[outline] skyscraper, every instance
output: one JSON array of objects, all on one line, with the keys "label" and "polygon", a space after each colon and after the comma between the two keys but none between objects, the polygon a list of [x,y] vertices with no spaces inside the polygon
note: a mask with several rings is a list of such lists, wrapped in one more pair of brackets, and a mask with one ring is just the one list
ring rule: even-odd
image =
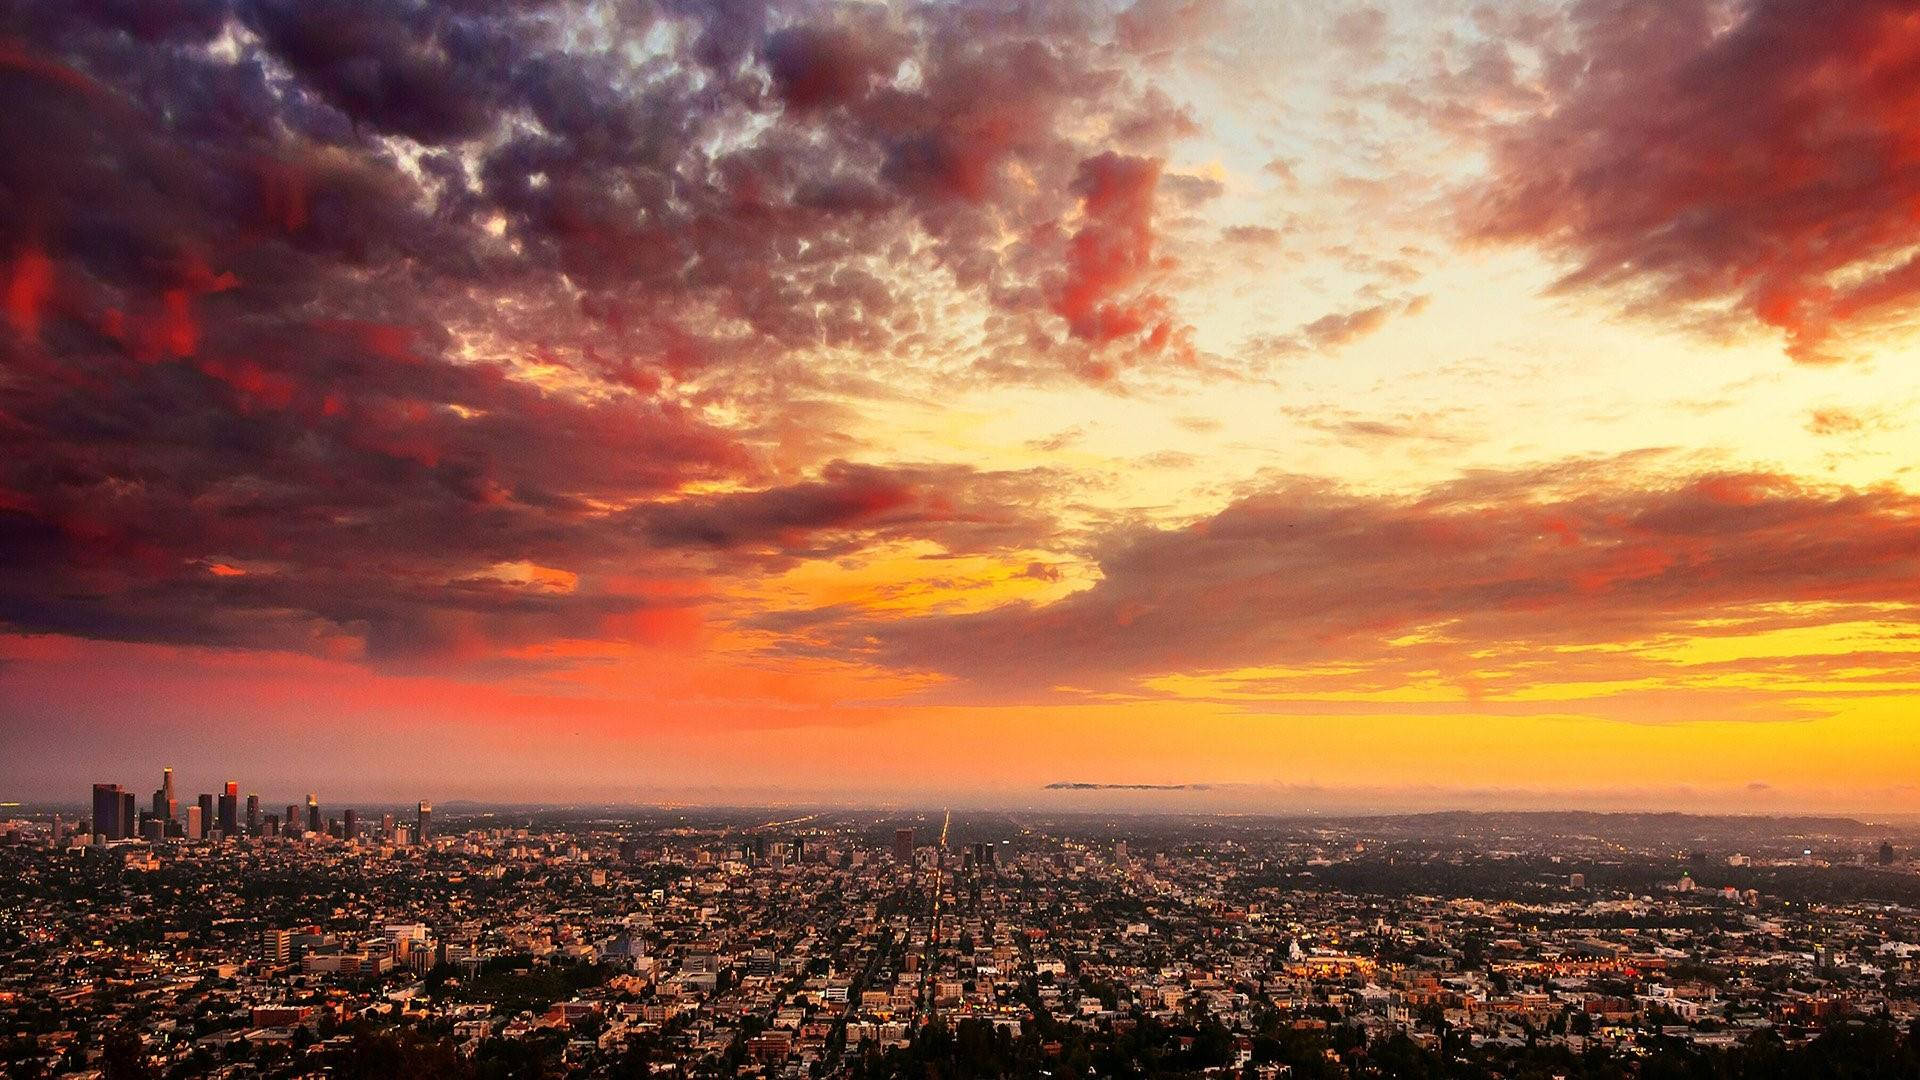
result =
[{"label": "skyscraper", "polygon": [[912,863],[914,851],[914,830],[910,827],[896,829],[894,841],[894,858],[896,862],[904,865]]},{"label": "skyscraper", "polygon": [[349,841],[355,841],[358,837],[358,820],[357,809],[349,808],[343,812],[344,838]]},{"label": "skyscraper", "polygon": [[117,824],[120,838],[138,838],[138,814],[136,796],[132,791],[116,785],[120,800],[120,808]]},{"label": "skyscraper", "polygon": [[318,835],[324,831],[320,807],[315,794],[309,793],[307,800],[307,831]]},{"label": "skyscraper", "polygon": [[218,818],[215,811],[215,795],[203,793],[198,796],[197,802],[200,813],[201,830],[198,838],[205,838],[217,828]]},{"label": "skyscraper", "polygon": [[285,834],[292,837],[297,837],[302,834],[301,819],[298,812],[298,807],[294,804],[288,804],[286,808],[285,827]]},{"label": "skyscraper", "polygon": [[256,794],[249,794],[247,798],[246,813],[247,831],[249,835],[256,836],[262,835],[262,819],[260,797]]},{"label": "skyscraper", "polygon": [[231,838],[239,836],[239,799],[237,782],[229,780],[225,784],[224,789],[219,798],[219,827],[224,837]]},{"label": "skyscraper", "polygon": [[170,766],[163,769],[163,780],[161,788],[154,793],[152,811],[154,816],[166,823],[172,823],[178,816],[178,809],[175,792],[173,770]]},{"label": "skyscraper", "polygon": [[186,810],[184,830],[186,838],[194,840],[204,839],[206,831],[202,802],[187,806]]},{"label": "skyscraper", "polygon": [[119,784],[95,783],[92,790],[92,832],[109,840],[125,838],[127,823],[123,824],[121,795],[123,790]]},{"label": "skyscraper", "polygon": [[432,813],[432,804],[422,800],[417,806],[417,842],[425,844],[429,839]]}]

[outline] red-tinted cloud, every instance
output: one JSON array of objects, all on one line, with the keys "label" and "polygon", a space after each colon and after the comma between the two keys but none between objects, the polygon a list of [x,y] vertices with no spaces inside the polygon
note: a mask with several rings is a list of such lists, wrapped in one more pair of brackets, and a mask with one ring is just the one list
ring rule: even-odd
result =
[{"label": "red-tinted cloud", "polygon": [[1067,277],[1055,305],[1075,336],[1101,343],[1138,334],[1159,316],[1165,302],[1153,295],[1133,295],[1133,290],[1152,269],[1154,257],[1153,213],[1161,166],[1157,160],[1106,153],[1081,163],[1076,186],[1081,193],[1083,222],[1069,243]]},{"label": "red-tinted cloud", "polygon": [[880,27],[856,24],[835,26],[802,24],[770,34],[764,51],[767,67],[778,93],[788,106],[803,110],[843,104],[863,97],[900,62],[906,43]]},{"label": "red-tinted cloud", "polygon": [[[705,578],[881,539],[920,538],[956,551],[1021,545],[1051,528],[1028,508],[1044,479],[951,467],[848,465],[844,398],[888,393],[889,364],[927,337],[925,289],[982,314],[978,377],[1048,381],[1085,372],[1101,347],[1129,348],[1114,328],[1149,255],[1152,181],[1121,169],[1189,129],[1171,101],[1143,91],[1113,39],[1113,13],[1086,9],[1028,12],[971,5],[805,9],[678,0],[613,14],[612,46],[569,31],[578,13],[534,0],[495,4],[392,4],[342,0],[175,0],[135,5],[32,0],[9,7],[0,64],[0,280],[0,626],[96,637],[289,649],[379,659],[482,658],[492,650],[627,627],[695,625]],[[1051,300],[1070,265],[1103,331],[1079,337]],[[680,54],[638,67],[625,45],[661,24]],[[1083,209],[1090,234],[1075,256],[1060,225]],[[914,251],[916,278],[883,270]]]},{"label": "red-tinted cloud", "polygon": [[1714,0],[1583,0],[1572,8],[1577,52],[1551,65],[1550,107],[1503,133],[1495,146],[1493,172],[1467,212],[1472,232],[1484,239],[1539,244],[1571,265],[1562,289],[1606,288],[1636,310],[1693,322],[1762,324],[1782,331],[1794,358],[1811,362],[1847,355],[1843,337],[1913,313],[1920,304],[1920,260],[1912,252],[1920,195],[1920,15],[1907,0],[1750,0],[1733,6]]},{"label": "red-tinted cloud", "polygon": [[913,537],[938,540],[949,552],[980,551],[1038,543],[1050,530],[1045,518],[1031,509],[1050,478],[1038,473],[981,473],[966,467],[879,467],[834,461],[816,479],[775,488],[655,504],[630,515],[649,542],[659,547],[707,549],[728,553],[769,554],[783,559],[843,553],[852,544],[883,538]]}]

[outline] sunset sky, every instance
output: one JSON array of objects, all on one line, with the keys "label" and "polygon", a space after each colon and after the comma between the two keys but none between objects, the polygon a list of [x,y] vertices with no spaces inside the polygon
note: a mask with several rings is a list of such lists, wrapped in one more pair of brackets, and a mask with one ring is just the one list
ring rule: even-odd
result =
[{"label": "sunset sky", "polygon": [[[1511,806],[1920,812],[1920,8],[1909,0],[1141,0],[1124,3],[358,0],[13,0],[0,13],[0,799],[78,798],[95,779],[148,789],[170,763],[195,792],[230,776],[267,797],[1012,804],[1255,810]],[[1181,791],[1046,791],[1057,783],[1189,786]]]}]

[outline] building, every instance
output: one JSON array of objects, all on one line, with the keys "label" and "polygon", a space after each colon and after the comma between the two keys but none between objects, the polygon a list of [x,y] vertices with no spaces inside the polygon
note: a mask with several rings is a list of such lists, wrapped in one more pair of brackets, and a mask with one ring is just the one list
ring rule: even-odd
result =
[{"label": "building", "polygon": [[431,830],[432,807],[430,803],[423,801],[418,804],[417,811],[417,827],[416,834],[418,843],[426,843],[430,838]]},{"label": "building", "polygon": [[206,822],[202,803],[196,803],[187,807],[184,828],[184,834],[186,838],[195,840],[204,839],[206,834]]},{"label": "building", "polygon": [[161,788],[154,793],[152,811],[154,816],[162,820],[163,824],[173,822],[178,816],[178,809],[174,784],[173,768],[167,766],[163,771],[163,780]]},{"label": "building", "polygon": [[262,835],[262,818],[260,798],[257,794],[248,794],[246,808],[246,815],[247,831],[249,835],[256,836]]},{"label": "building", "polygon": [[261,932],[260,957],[265,962],[276,964],[285,964],[291,962],[293,931],[281,929],[268,929]]},{"label": "building", "polygon": [[223,791],[219,798],[218,817],[220,830],[225,837],[231,838],[239,835],[239,799],[237,782],[229,780],[225,783]]},{"label": "building", "polygon": [[215,808],[215,795],[203,793],[197,797],[198,808],[200,812],[201,830],[198,838],[207,838],[217,827],[218,819]]},{"label": "building", "polygon": [[343,812],[344,838],[349,841],[357,840],[359,833],[359,827],[357,809],[349,808]]},{"label": "building", "polygon": [[914,847],[914,830],[910,827],[896,829],[894,841],[894,858],[897,863],[908,866],[913,861]]},{"label": "building", "polygon": [[310,793],[307,798],[307,832],[320,835],[324,830],[320,807],[315,794]]},{"label": "building", "polygon": [[92,832],[107,841],[125,838],[128,825],[122,815],[122,787],[117,784],[95,783],[92,790]]},{"label": "building", "polygon": [[302,834],[301,823],[298,808],[295,804],[288,804],[286,808],[285,825],[286,835],[296,837]]}]

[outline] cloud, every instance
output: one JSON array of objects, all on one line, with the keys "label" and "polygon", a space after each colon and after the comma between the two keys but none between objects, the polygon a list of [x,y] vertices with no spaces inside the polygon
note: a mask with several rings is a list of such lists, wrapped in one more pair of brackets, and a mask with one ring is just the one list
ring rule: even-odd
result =
[{"label": "cloud", "polygon": [[1463,211],[1469,232],[1482,240],[1535,244],[1568,265],[1560,291],[1602,290],[1641,314],[1723,332],[1763,325],[1781,332],[1795,360],[1832,361],[1868,348],[1873,330],[1909,319],[1920,305],[1920,258],[1913,253],[1912,212],[1920,195],[1920,82],[1912,76],[1920,50],[1920,25],[1905,0],[1872,0],[1836,5],[1810,0],[1753,0],[1733,6],[1718,0],[1584,0],[1572,7],[1573,52],[1550,64],[1549,104],[1497,134],[1491,173]]},{"label": "cloud", "polygon": [[465,657],[561,637],[615,637],[699,603],[716,578],[876,540],[914,538],[968,552],[1045,535],[1038,477],[923,465],[847,464],[851,409],[894,395],[928,353],[981,379],[1049,382],[1172,358],[1170,317],[1154,288],[1151,222],[1162,143],[1193,128],[1177,104],[1142,88],[1136,61],[1114,47],[1114,13],[1077,8],[1028,13],[974,5],[794,9],[749,1],[621,7],[586,18],[569,4],[236,0],[97,5],[32,0],[12,6],[0,59],[0,246],[0,622],[15,630],[388,658]]},{"label": "cloud", "polygon": [[1815,407],[1809,411],[1806,427],[1809,432],[1818,436],[1842,436],[1853,435],[1872,430],[1883,429],[1888,426],[1888,417],[1880,410],[1866,410],[1833,406]]},{"label": "cloud", "polygon": [[1311,410],[1301,410],[1296,413],[1307,426],[1330,435],[1342,442],[1357,446],[1377,446],[1381,444],[1412,441],[1455,446],[1467,440],[1461,435],[1448,430],[1444,417],[1433,415],[1403,415],[1390,418],[1378,418],[1346,413],[1323,415]]},{"label": "cloud", "polygon": [[[1620,460],[1503,472],[1482,472],[1412,495],[1366,494],[1310,479],[1282,483],[1186,526],[1123,528],[1101,538],[1092,554],[1098,582],[1056,601],[951,617],[859,620],[817,632],[831,647],[862,651],[888,666],[947,675],[955,696],[1042,698],[1060,686],[1092,691],[1136,690],[1158,675],[1269,667],[1295,669],[1297,676],[1274,675],[1275,687],[1380,690],[1439,679],[1468,688],[1463,707],[1490,709],[1470,680],[1504,688],[1538,681],[1639,680],[1651,672],[1592,646],[1830,623],[1841,606],[1866,605],[1874,619],[1910,620],[1920,597],[1920,502],[1898,491],[1809,485],[1773,474],[1706,474],[1662,480]],[[1710,708],[1716,694],[1676,693],[1670,686],[1640,703],[1653,716]],[[1770,696],[1719,688],[1721,706],[1770,718],[1784,714]]]},{"label": "cloud", "polygon": [[1066,319],[1073,336],[1100,344],[1145,333],[1154,348],[1164,345],[1177,330],[1168,319],[1166,301],[1156,294],[1134,290],[1154,271],[1154,199],[1160,175],[1160,161],[1108,152],[1082,161],[1075,184],[1082,197],[1083,222],[1069,243],[1067,276],[1055,302],[1055,310]]},{"label": "cloud", "polygon": [[1284,231],[1275,227],[1256,225],[1233,225],[1223,229],[1221,233],[1222,239],[1230,243],[1254,246],[1278,246],[1286,236]]},{"label": "cloud", "polygon": [[769,36],[765,49],[767,69],[782,100],[791,107],[805,109],[834,106],[862,98],[897,65],[905,51],[905,42],[877,27],[824,26],[803,24],[779,30]]},{"label": "cloud", "polygon": [[1425,310],[1429,298],[1423,295],[1383,301],[1352,310],[1333,312],[1310,321],[1289,334],[1258,336],[1250,345],[1252,351],[1286,356],[1338,350],[1371,336],[1383,329],[1394,317],[1416,315]]},{"label": "cloud", "polygon": [[1043,472],[981,473],[964,466],[881,467],[833,461],[815,479],[774,488],[657,503],[635,510],[630,516],[651,547],[776,554],[782,558],[831,555],[877,539],[935,539],[950,553],[984,551],[1040,543],[1052,526],[1034,507],[1048,480]]}]

